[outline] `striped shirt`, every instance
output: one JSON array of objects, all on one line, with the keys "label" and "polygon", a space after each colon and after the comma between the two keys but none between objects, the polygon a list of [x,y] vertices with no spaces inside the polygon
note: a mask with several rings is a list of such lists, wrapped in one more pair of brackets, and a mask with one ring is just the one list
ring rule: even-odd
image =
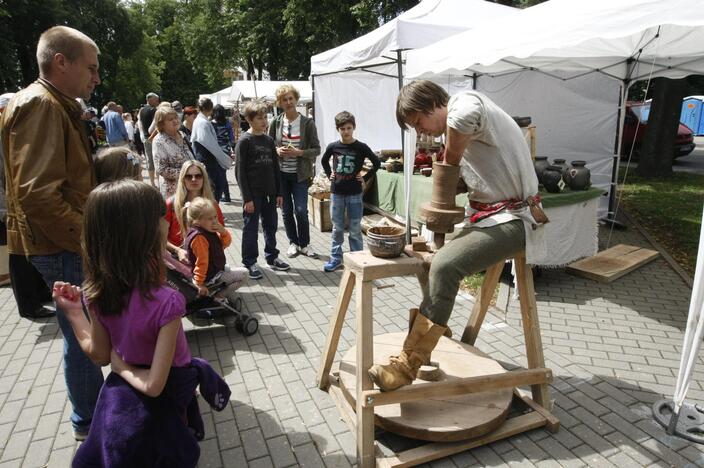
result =
[{"label": "striped shirt", "polygon": [[[281,141],[283,147],[287,147],[300,148],[301,144],[301,136],[300,127],[301,121],[300,114],[292,121],[290,123],[284,114],[282,120],[282,137]],[[280,161],[280,167],[282,172],[289,173],[297,173],[298,157],[283,157]]]}]

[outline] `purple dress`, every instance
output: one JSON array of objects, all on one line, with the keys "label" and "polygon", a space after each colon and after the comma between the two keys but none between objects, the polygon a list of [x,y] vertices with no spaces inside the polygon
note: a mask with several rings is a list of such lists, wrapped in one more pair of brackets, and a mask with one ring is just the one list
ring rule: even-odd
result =
[{"label": "purple dress", "polygon": [[[205,360],[191,357],[184,331],[180,327],[172,367],[163,392],[156,398],[149,397],[136,390],[117,374],[110,373],[101,389],[87,439],[78,449],[72,463],[73,468],[115,468],[122,467],[189,468],[197,466],[200,451],[197,441],[204,438],[204,426],[201,418],[195,391],[199,386],[202,397],[218,412],[229,404],[230,391],[227,385]],[[110,335],[113,348],[129,364],[145,367],[151,365],[159,332],[163,326],[183,315],[185,311],[185,300],[180,293],[166,286],[162,286],[151,291],[148,297],[144,297],[137,289],[131,293],[127,306],[120,315],[101,316],[98,312],[98,319]]]},{"label": "purple dress", "polygon": [[[96,311],[99,320],[110,336],[113,349],[129,365],[150,366],[152,362],[159,332],[162,327],[175,319],[183,316],[185,312],[185,300],[181,293],[165,285],[150,291],[151,299],[143,296],[137,288],[131,293],[126,307],[121,314],[105,316]],[[182,326],[178,334],[172,367],[184,367],[190,365],[191,355]]]}]

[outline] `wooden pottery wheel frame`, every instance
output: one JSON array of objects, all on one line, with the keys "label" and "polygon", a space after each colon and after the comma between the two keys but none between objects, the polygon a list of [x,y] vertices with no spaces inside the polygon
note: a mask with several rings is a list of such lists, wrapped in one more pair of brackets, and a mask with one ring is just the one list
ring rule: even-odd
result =
[{"label": "wooden pottery wheel frame", "polygon": [[[464,440],[481,436],[494,430],[504,422],[508,414],[512,399],[512,388],[450,397],[435,396],[421,401],[400,403],[375,407],[375,424],[387,430],[407,437],[435,442],[444,442]],[[460,378],[502,373],[506,372],[502,366],[474,347],[442,336],[431,356],[432,361],[439,363],[441,372],[439,381],[455,380]],[[345,353],[340,364],[340,386],[347,401],[354,407],[356,391],[356,347],[352,347]],[[374,363],[387,363],[389,355],[399,352],[407,333],[400,332],[374,336]]]}]

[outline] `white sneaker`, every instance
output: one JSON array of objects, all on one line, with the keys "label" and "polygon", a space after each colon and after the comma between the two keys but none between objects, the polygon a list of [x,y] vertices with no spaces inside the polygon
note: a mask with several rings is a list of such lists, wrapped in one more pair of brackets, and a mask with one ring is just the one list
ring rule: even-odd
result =
[{"label": "white sneaker", "polygon": [[307,246],[305,247],[299,248],[299,252],[305,256],[312,258],[318,258],[318,254],[313,250],[311,246]]},{"label": "white sneaker", "polygon": [[299,253],[299,248],[296,244],[292,243],[288,246],[287,253],[287,257],[290,258],[296,257]]}]

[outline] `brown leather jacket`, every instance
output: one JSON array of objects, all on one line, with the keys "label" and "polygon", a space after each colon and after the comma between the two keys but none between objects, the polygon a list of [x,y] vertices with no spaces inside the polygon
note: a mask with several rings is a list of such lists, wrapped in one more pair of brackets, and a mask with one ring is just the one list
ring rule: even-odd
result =
[{"label": "brown leather jacket", "polygon": [[8,249],[10,253],[29,255],[48,255],[67,251],[80,253],[83,207],[88,195],[96,183],[93,162],[81,117],[81,105],[73,99],[63,94],[42,78],[16,94],[0,118],[0,140],[4,156],[5,181],[7,204],[7,219]]}]

